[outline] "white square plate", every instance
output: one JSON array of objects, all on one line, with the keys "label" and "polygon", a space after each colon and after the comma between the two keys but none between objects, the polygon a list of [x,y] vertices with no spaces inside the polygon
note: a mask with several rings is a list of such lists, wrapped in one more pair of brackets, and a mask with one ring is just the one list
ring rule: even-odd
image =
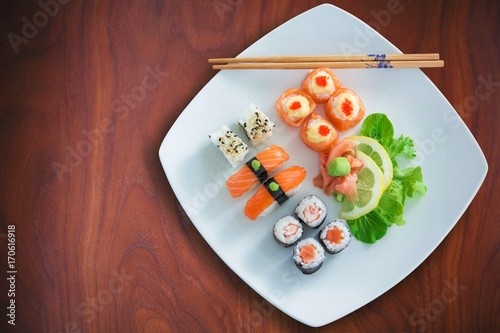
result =
[{"label": "white square plate", "polygon": [[[428,190],[426,196],[408,199],[405,208],[406,226],[391,226],[386,236],[373,245],[364,244],[354,239],[347,250],[326,260],[322,268],[313,275],[303,275],[295,266],[291,258],[291,250],[280,247],[272,238],[272,226],[279,217],[293,212],[294,207],[303,196],[310,194],[321,195],[328,206],[330,218],[337,218],[339,205],[312,185],[312,180],[319,170],[318,155],[301,142],[298,129],[287,127],[277,116],[273,106],[276,100],[287,88],[298,87],[308,71],[302,70],[249,70],[221,71],[203,88],[180,115],[164,139],[159,152],[161,162],[171,186],[183,208],[202,236],[225,263],[262,297],[290,316],[310,326],[321,326],[336,320],[363,306],[390,289],[421,264],[446,236],[464,212],[477,192],[487,174],[487,163],[479,146],[454,109],[428,78],[418,69],[346,69],[334,71],[343,85],[356,91],[363,100],[368,114],[380,112],[387,114],[394,126],[396,135],[404,134],[413,138],[419,155],[411,164],[421,165]],[[226,124],[244,139],[236,123],[239,115],[252,101],[276,123],[275,135],[263,145],[250,150],[247,159],[274,142],[289,152],[290,158],[282,168],[297,165],[304,166],[308,174],[299,193],[270,215],[252,222],[243,214],[243,209],[252,192],[238,199],[232,199],[225,187],[225,180],[235,171],[209,139],[208,134]],[[292,19],[274,30],[246,49],[240,56],[344,54],[351,53],[401,53],[398,49],[359,19],[333,5],[320,5]],[[359,134],[359,125],[341,135]],[[315,234],[309,230],[305,236]]]}]

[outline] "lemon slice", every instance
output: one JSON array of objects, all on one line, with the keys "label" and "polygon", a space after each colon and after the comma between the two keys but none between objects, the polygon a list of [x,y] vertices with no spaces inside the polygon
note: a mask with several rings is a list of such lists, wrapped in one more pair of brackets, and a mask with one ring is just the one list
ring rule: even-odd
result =
[{"label": "lemon slice", "polygon": [[356,157],[363,162],[363,167],[358,171],[357,176],[356,186],[358,194],[358,200],[354,202],[348,200],[344,200],[340,214],[340,219],[352,220],[360,217],[370,212],[377,206],[385,188],[385,180],[384,175],[373,159],[361,151],[358,151]]},{"label": "lemon slice", "polygon": [[385,187],[389,186],[392,180],[393,176],[393,165],[389,156],[386,150],[379,142],[372,138],[365,136],[351,136],[345,139],[352,140],[358,142],[356,149],[364,153],[370,157],[377,165],[382,171],[384,175],[385,183]]}]

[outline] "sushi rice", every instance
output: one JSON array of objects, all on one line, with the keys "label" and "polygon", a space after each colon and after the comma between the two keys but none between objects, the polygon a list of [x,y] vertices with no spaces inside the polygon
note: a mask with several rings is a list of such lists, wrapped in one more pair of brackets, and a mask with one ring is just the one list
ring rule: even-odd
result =
[{"label": "sushi rice", "polygon": [[[324,248],[316,239],[310,237],[302,240],[297,243],[294,248],[293,253],[293,259],[297,267],[305,274],[311,274],[315,272],[320,269],[324,261],[325,257]],[[307,250],[308,258],[304,258],[303,248],[315,249],[311,252]]]},{"label": "sushi rice", "polygon": [[344,220],[339,219],[335,219],[327,224],[324,228],[320,231],[319,236],[321,242],[324,246],[326,251],[331,254],[335,254],[340,252],[346,248],[350,244],[351,240],[351,233],[349,228]]},{"label": "sushi rice", "polygon": [[301,200],[297,205],[295,209],[295,213],[299,219],[308,226],[312,228],[318,228],[325,219],[327,214],[327,208],[325,204],[318,196],[314,195],[308,195]]},{"label": "sushi rice", "polygon": [[231,165],[234,167],[238,166],[239,163],[243,161],[249,150],[248,146],[226,125],[223,125],[216,131],[208,135],[212,142],[223,154]]},{"label": "sushi rice", "polygon": [[238,121],[239,125],[245,133],[251,144],[253,146],[259,145],[273,135],[273,129],[275,125],[257,106],[251,103],[247,110],[241,115]]},{"label": "sushi rice", "polygon": [[281,217],[274,225],[273,228],[273,232],[275,240],[282,246],[287,247],[294,245],[302,236],[303,232],[303,226],[297,218],[291,215]]}]

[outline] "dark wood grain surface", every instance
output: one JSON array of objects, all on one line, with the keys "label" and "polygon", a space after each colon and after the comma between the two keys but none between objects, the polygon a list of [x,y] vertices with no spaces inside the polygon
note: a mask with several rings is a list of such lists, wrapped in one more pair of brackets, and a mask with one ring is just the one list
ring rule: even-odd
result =
[{"label": "dark wood grain surface", "polygon": [[[309,0],[112,1],[56,0],[26,1],[3,0],[0,6],[0,278],[0,332],[303,332],[311,329],[284,314],[252,290],[222,262],[197,231],[179,205],[157,157],[159,146],[172,124],[196,93],[217,73],[206,63],[209,57],[234,56],[279,25],[322,2]],[[439,52],[446,63],[443,69],[423,70],[455,107],[475,137],[489,162],[489,173],[472,203],[446,238],[421,266],[388,292],[353,313],[318,330],[324,332],[500,332],[499,282],[500,206],[499,148],[500,136],[500,3],[495,0],[474,1],[340,0],[331,2],[370,24],[405,53]],[[8,236],[9,226],[15,226],[15,296],[9,297]],[[10,300],[15,298],[15,326],[8,323]]]}]

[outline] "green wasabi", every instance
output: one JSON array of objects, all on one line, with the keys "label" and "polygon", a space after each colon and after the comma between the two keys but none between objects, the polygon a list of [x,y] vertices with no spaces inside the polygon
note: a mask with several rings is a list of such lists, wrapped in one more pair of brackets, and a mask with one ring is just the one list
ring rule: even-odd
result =
[{"label": "green wasabi", "polygon": [[279,185],[275,182],[271,182],[269,185],[269,189],[274,192],[278,190],[279,189]]},{"label": "green wasabi", "polygon": [[256,160],[252,160],[251,165],[254,170],[258,170],[260,168],[261,164],[258,160],[254,159]]},{"label": "green wasabi", "polygon": [[351,169],[350,164],[347,158],[343,157],[335,157],[328,166],[327,169],[327,174],[333,177],[342,176],[344,176],[350,173]]}]

